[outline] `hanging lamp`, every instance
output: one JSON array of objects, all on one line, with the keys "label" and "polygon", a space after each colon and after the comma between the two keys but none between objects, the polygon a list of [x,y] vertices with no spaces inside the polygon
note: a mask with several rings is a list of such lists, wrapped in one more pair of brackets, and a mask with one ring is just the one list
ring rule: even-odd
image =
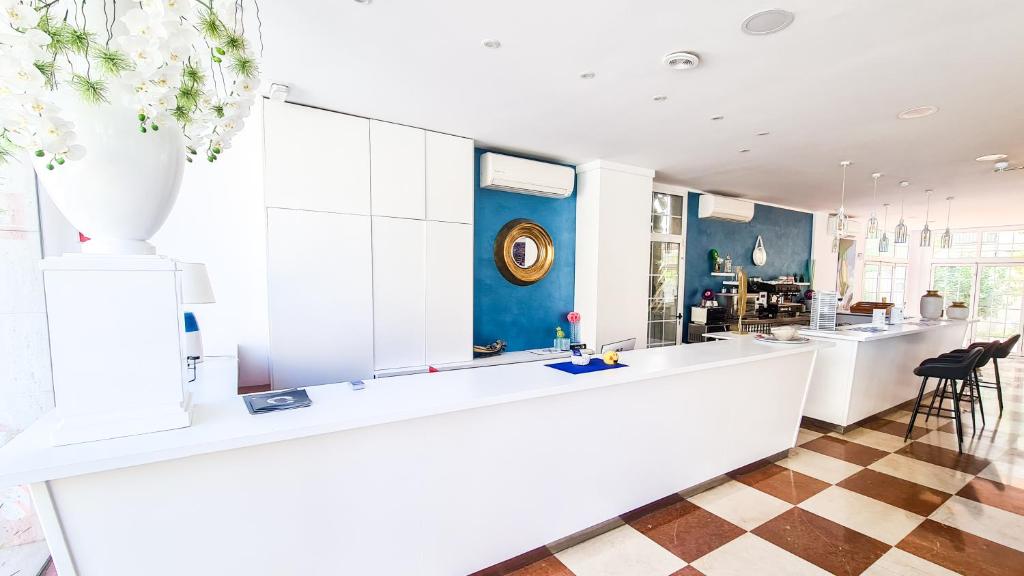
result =
[{"label": "hanging lamp", "polygon": [[[904,220],[904,193],[901,192],[900,220],[895,229],[894,234],[894,244],[906,244],[908,241],[908,228]],[[899,185],[904,189],[911,184],[907,181],[901,181]]]},{"label": "hanging lamp", "polygon": [[930,206],[930,198],[932,194],[932,190],[928,190],[925,190],[926,198],[926,213],[924,226],[921,232],[920,241],[919,245],[922,247],[931,247],[931,232],[929,224]]},{"label": "hanging lamp", "polygon": [[873,195],[871,215],[868,222],[867,233],[867,239],[878,239],[878,220],[876,216],[877,196],[878,179],[882,176],[882,173],[876,173],[878,172],[872,174],[873,181]]},{"label": "hanging lamp", "polygon": [[947,250],[951,248],[952,242],[952,236],[950,228],[950,223],[951,201],[955,198],[951,196],[946,198],[947,202],[947,225],[940,238],[939,244],[940,248]]},{"label": "hanging lamp", "polygon": [[838,253],[839,249],[839,238],[847,231],[848,218],[845,209],[845,190],[847,169],[851,162],[849,161],[842,161],[840,164],[842,168],[842,176],[841,203],[835,218],[835,227],[832,245],[832,253]]},{"label": "hanging lamp", "polygon": [[887,231],[887,212],[890,205],[887,203],[883,205],[884,209],[883,232],[878,245],[878,249],[879,253],[889,253],[889,239]]}]

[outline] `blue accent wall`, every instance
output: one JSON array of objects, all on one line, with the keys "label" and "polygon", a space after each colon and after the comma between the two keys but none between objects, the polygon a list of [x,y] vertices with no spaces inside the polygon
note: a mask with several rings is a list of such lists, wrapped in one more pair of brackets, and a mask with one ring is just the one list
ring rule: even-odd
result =
[{"label": "blue accent wall", "polygon": [[[511,351],[551,347],[556,326],[562,325],[568,334],[568,326],[565,315],[573,309],[574,293],[576,216],[576,192],[566,199],[552,199],[480,188],[479,158],[488,150],[477,149],[475,167],[474,264],[474,344],[488,344],[498,339],[504,340]],[[514,285],[501,276],[493,260],[493,246],[497,233],[509,221],[518,218],[533,220],[545,228],[552,238],[555,250],[555,257],[551,270],[543,279],[529,286]]]},{"label": "blue accent wall", "polygon": [[[711,276],[712,269],[707,254],[713,248],[718,250],[722,258],[731,254],[734,266],[743,266],[749,276],[770,280],[782,275],[806,274],[811,256],[812,214],[759,204],[755,205],[754,217],[749,224],[698,218],[698,206],[700,194],[692,193],[688,196],[687,216],[684,321],[689,323],[690,307],[699,303],[703,289],[721,291],[724,278]],[[762,236],[767,254],[767,263],[761,267],[753,266],[752,254],[758,235]]]}]

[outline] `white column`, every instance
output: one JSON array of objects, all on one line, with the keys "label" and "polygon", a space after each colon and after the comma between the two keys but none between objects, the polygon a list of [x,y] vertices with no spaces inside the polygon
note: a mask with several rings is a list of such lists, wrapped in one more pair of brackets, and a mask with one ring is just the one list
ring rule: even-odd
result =
[{"label": "white column", "polygon": [[577,167],[577,202],[575,306],[582,317],[582,338],[591,348],[598,349],[605,343],[636,337],[638,347],[646,347],[650,243],[650,209],[654,170],[599,160]]}]

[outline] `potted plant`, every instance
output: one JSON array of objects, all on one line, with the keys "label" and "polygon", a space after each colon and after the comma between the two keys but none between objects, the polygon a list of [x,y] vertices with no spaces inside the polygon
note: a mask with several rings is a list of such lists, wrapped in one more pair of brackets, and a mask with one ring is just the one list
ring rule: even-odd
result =
[{"label": "potted plant", "polygon": [[99,253],[152,254],[155,249],[146,241],[160,228],[176,201],[184,165],[197,159],[213,162],[231,145],[232,137],[243,127],[259,86],[257,58],[245,30],[246,8],[259,9],[251,0],[143,0],[137,3],[111,0],[0,0],[0,161],[8,160],[19,149],[30,153],[40,179],[60,210],[79,231],[91,238],[82,251]]}]

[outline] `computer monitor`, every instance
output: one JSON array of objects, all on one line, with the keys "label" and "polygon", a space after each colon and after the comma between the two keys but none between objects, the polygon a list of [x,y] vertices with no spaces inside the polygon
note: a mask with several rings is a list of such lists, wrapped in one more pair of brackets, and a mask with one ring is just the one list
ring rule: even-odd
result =
[{"label": "computer monitor", "polygon": [[601,352],[602,354],[609,351],[621,352],[635,349],[636,337],[624,340],[604,344],[601,348]]}]

